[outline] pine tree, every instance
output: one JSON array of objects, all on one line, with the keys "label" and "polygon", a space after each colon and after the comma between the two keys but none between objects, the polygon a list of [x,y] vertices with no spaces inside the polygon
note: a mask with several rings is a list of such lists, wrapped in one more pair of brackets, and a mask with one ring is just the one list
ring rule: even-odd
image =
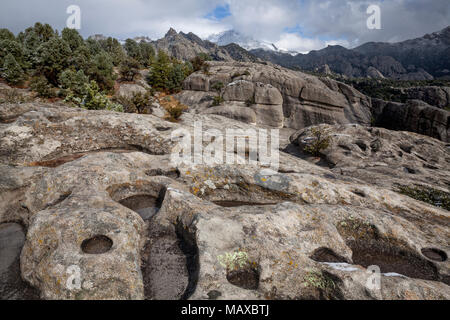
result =
[{"label": "pine tree", "polygon": [[84,44],[84,40],[78,32],[78,31],[74,29],[64,28],[61,35],[63,40],[67,42],[72,51],[74,51]]},{"label": "pine tree", "polygon": [[52,85],[58,86],[58,78],[61,72],[68,67],[72,52],[67,42],[58,37],[55,37],[44,43],[38,48],[37,57],[36,70],[38,75],[44,75]]},{"label": "pine tree", "polygon": [[19,64],[11,53],[10,53],[5,57],[2,72],[2,77],[8,81],[9,83],[16,84],[20,83],[24,80],[25,76],[25,74],[23,70]]}]

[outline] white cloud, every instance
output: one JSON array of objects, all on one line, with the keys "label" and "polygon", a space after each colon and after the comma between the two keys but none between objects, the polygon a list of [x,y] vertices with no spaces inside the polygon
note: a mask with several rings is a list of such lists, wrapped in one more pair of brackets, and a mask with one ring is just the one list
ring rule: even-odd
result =
[{"label": "white cloud", "polygon": [[[188,32],[192,31],[202,37],[231,28],[260,40],[268,40],[286,48],[296,48],[302,51],[326,45],[327,42],[319,39],[327,39],[340,42],[336,39],[347,39],[348,45],[353,46],[369,41],[399,41],[437,31],[449,25],[450,17],[449,0],[391,0],[387,1],[359,0],[171,0],[2,0],[0,4],[0,27],[6,27],[17,33],[38,21],[49,23],[60,30],[64,27],[67,18],[66,9],[71,4],[78,4],[82,10],[82,34],[86,36],[97,33],[123,38],[140,35],[146,35],[152,38],[160,38],[171,26],[180,31]],[[366,26],[367,15],[366,10],[369,5],[378,3],[381,7],[382,30],[368,30]],[[218,20],[204,18],[217,7],[229,4],[231,16]],[[299,26],[303,34],[289,35],[285,31]]]},{"label": "white cloud", "polygon": [[347,40],[335,40],[329,41],[321,40],[317,38],[305,38],[293,33],[285,33],[281,35],[280,40],[274,43],[279,49],[291,51],[296,51],[302,53],[307,53],[312,50],[318,50],[323,48],[329,45],[340,45],[348,48],[349,44]]}]

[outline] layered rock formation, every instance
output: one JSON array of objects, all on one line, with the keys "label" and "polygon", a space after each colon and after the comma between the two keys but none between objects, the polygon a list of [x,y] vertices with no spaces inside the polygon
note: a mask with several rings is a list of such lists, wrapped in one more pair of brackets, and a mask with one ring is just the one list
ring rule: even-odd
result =
[{"label": "layered rock formation", "polygon": [[446,142],[450,142],[450,112],[439,108],[433,107],[420,100],[410,100],[404,104],[391,102],[387,102],[373,98],[372,102],[374,125],[393,130],[401,130],[414,132],[426,135]]},{"label": "layered rock formation", "polygon": [[[224,115],[236,119],[241,119],[248,123],[254,123],[261,125],[299,129],[318,123],[353,123],[370,124],[370,99],[345,84],[328,79],[321,81],[316,77],[275,66],[258,63],[231,63],[209,62],[210,68],[208,75],[198,71],[187,78],[184,84],[185,91],[178,96],[182,102],[193,107],[197,113],[211,113]],[[221,95],[224,101],[222,105],[210,108],[213,104],[214,97]]]},{"label": "layered rock formation", "polygon": [[[361,174],[337,173],[281,151],[278,173],[250,164],[221,165],[172,165],[169,154],[176,143],[170,137],[177,128],[192,132],[194,120],[201,120],[207,129],[241,128],[248,129],[257,127],[217,115],[186,113],[179,124],[169,123],[151,115],[122,114],[105,111],[89,111],[49,104],[1,105],[0,128],[0,238],[4,244],[4,222],[17,221],[25,225],[26,237],[20,260],[20,271],[23,279],[38,290],[43,299],[314,299],[450,299],[449,212],[394,192],[385,184]],[[233,81],[227,76],[237,68],[218,64],[211,68],[223,68],[220,81],[235,84],[227,88],[230,99],[243,99],[254,94],[256,105],[282,106],[286,122],[285,98],[317,104],[336,109],[336,115],[345,120],[346,94],[332,89],[337,83],[324,84],[313,78],[301,78],[284,70],[257,72],[251,65],[239,67],[251,73]],[[376,166],[376,162],[385,161],[391,167],[421,163],[415,156],[436,155],[436,178],[443,188],[447,178],[449,150],[444,144],[424,136],[370,130],[348,125],[334,129],[336,133],[361,137],[366,144],[377,136],[382,141],[378,151],[380,159],[361,143],[349,146],[355,159],[361,158],[358,166]],[[247,260],[245,269],[227,269],[221,265],[219,256],[242,251]],[[194,75],[187,83],[193,88],[209,89],[215,80],[209,76]],[[419,139],[428,149],[400,145],[393,152],[405,149],[403,158],[398,155],[387,161],[387,150],[403,141],[417,145]],[[366,269],[372,265],[379,265],[381,288],[366,286],[373,271]],[[420,180],[431,176],[431,169],[411,167],[423,171]],[[319,96],[316,88],[324,88],[329,95]],[[18,247],[22,245],[19,227],[16,234]],[[196,99],[212,93],[199,90]],[[336,153],[336,167],[345,165]],[[278,71],[286,77],[276,77]],[[354,143],[349,136],[345,142]]]}]

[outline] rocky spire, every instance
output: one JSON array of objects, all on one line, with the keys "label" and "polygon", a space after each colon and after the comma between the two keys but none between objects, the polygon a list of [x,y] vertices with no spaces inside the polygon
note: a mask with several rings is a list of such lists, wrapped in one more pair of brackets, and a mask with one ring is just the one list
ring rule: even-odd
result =
[{"label": "rocky spire", "polygon": [[166,34],[165,37],[168,38],[166,37],[171,37],[176,35],[178,34],[175,29],[171,28],[170,29]]}]

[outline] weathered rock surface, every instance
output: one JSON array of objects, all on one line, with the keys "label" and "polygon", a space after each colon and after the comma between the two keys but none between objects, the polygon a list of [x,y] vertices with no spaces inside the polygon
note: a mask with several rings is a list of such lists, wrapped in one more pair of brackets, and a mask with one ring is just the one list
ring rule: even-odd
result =
[{"label": "weathered rock surface", "polygon": [[117,91],[116,95],[118,96],[122,96],[128,98],[132,98],[133,96],[134,95],[139,93],[145,95],[147,91],[148,85],[145,88],[143,85],[139,84],[123,83],[124,84],[120,84],[119,88]]},{"label": "weathered rock surface", "polygon": [[[282,152],[278,173],[253,165],[171,165],[169,155],[174,145],[170,138],[173,131],[182,127],[192,133],[194,120],[202,120],[205,129],[253,128],[257,127],[216,115],[187,113],[179,124],[168,123],[151,115],[122,114],[104,111],[86,111],[57,105],[25,104],[20,106],[4,105],[0,107],[2,117],[8,117],[12,122],[0,124],[0,222],[21,221],[26,228],[26,239],[20,260],[21,276],[40,292],[40,297],[46,299],[149,299],[153,298],[228,299],[450,299],[450,264],[446,257],[450,253],[449,212],[409,198],[356,176],[345,176]],[[249,255],[251,270],[232,275],[220,265],[218,255],[243,250]],[[382,274],[380,291],[365,288],[369,274],[366,267],[379,264]],[[443,144],[425,136],[411,135],[430,147],[428,153],[438,155],[448,151]],[[438,160],[436,174],[446,175],[448,171],[443,158]]]},{"label": "weathered rock surface", "polygon": [[443,109],[450,109],[450,87],[441,87],[432,86],[428,87],[418,87],[403,89],[398,89],[404,94],[405,94],[408,99],[421,100],[432,106],[437,107]]},{"label": "weathered rock surface", "polygon": [[414,132],[429,136],[446,142],[450,142],[450,113],[449,111],[433,107],[420,100],[409,100],[404,104],[392,102],[387,102],[377,99],[373,99],[372,102],[374,125],[393,130],[401,130]]},{"label": "weathered rock surface", "polygon": [[[370,124],[370,99],[345,84],[328,79],[321,81],[316,77],[275,66],[258,63],[235,63],[208,62],[210,68],[208,76],[201,72],[194,73],[184,81],[184,91],[178,95],[180,101],[194,108],[196,112],[201,113],[212,106],[214,97],[221,93],[224,100],[224,109],[219,114],[227,116],[226,106],[234,105],[238,102],[245,103],[244,107],[256,109],[258,125],[300,129],[312,125],[322,123],[351,123]],[[217,82],[223,86],[222,92],[217,91]],[[230,117],[235,119],[235,112],[230,112]],[[259,108],[254,108],[254,104],[263,107]],[[216,114],[218,108],[211,111]],[[271,120],[275,113],[275,120]],[[280,106],[282,110],[282,117],[280,111]]]},{"label": "weathered rock surface", "polygon": [[[328,148],[321,151],[324,166],[329,167],[335,174],[353,177],[364,181],[369,184],[374,184],[391,189],[395,184],[406,185],[419,184],[435,188],[439,187],[448,192],[450,184],[450,151],[446,143],[414,133],[395,131],[379,128],[364,127],[357,125],[342,125],[338,126],[322,125],[317,127],[326,135],[331,138]],[[304,147],[312,141],[313,137],[311,131],[314,126],[300,131],[291,136],[291,140],[298,151],[302,151]]]}]

